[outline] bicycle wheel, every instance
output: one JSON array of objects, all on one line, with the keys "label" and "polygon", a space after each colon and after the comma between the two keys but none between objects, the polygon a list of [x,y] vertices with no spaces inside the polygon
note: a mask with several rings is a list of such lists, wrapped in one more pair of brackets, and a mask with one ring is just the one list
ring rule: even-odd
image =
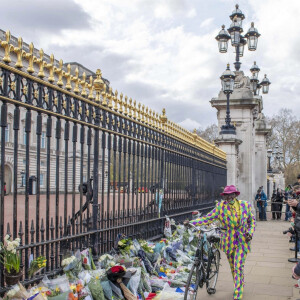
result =
[{"label": "bicycle wheel", "polygon": [[193,265],[190,271],[185,289],[184,300],[196,300],[200,282],[201,280],[202,277],[203,279],[202,269],[200,266],[200,265],[193,264]]},{"label": "bicycle wheel", "polygon": [[207,278],[206,283],[207,293],[210,294],[214,294],[216,291],[216,286],[218,277],[220,260],[220,253],[218,249],[214,248],[212,248],[210,254],[208,258],[207,273]]}]

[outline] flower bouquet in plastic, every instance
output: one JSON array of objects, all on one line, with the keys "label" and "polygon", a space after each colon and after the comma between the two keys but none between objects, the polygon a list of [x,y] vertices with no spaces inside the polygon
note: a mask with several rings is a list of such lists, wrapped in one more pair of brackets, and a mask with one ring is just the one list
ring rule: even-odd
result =
[{"label": "flower bouquet in plastic", "polygon": [[39,272],[44,268],[46,267],[47,260],[46,259],[44,256],[40,256],[35,259],[31,261],[28,272],[29,279],[30,278],[32,277]]},{"label": "flower bouquet in plastic", "polygon": [[100,256],[99,260],[98,260],[100,264],[100,267],[104,269],[107,269],[112,267],[116,264],[114,260],[114,257],[109,254],[105,254],[101,256]]},{"label": "flower bouquet in plastic", "polygon": [[86,249],[82,251],[81,252],[81,257],[82,263],[85,269],[88,270],[96,270],[96,267],[93,260],[91,249],[89,248],[90,249]]},{"label": "flower bouquet in plastic", "polygon": [[78,275],[82,270],[81,254],[78,250],[75,254],[62,260],[61,265],[63,268],[63,270],[68,277],[69,279],[73,279],[76,280],[78,276]]},{"label": "flower bouquet in plastic", "polygon": [[3,299],[5,300],[14,299],[18,300],[16,299],[24,300],[22,299],[30,300],[34,299],[39,300],[44,300],[44,298],[40,292],[38,291],[34,292],[36,293],[31,293],[27,291],[21,283],[17,283],[19,284],[14,285],[6,294]]}]

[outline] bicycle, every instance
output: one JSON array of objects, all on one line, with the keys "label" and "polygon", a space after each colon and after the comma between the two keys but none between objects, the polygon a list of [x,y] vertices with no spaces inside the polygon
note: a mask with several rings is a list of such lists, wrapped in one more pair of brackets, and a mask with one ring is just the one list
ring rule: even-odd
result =
[{"label": "bicycle", "polygon": [[192,227],[200,232],[200,236],[198,245],[195,256],[195,259],[190,271],[188,278],[184,296],[184,300],[196,300],[199,287],[203,288],[204,284],[206,284],[206,289],[208,294],[214,294],[216,291],[216,286],[218,277],[220,261],[221,257],[218,248],[220,240],[220,231],[225,229],[217,226],[213,226],[209,229],[202,227],[197,228],[193,224]]}]

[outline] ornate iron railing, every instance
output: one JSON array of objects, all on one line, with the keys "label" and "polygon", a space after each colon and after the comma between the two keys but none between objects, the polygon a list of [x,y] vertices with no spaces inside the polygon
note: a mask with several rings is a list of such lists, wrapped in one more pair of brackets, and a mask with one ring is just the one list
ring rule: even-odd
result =
[{"label": "ornate iron railing", "polygon": [[[221,188],[226,182],[226,155],[220,149],[167,119],[164,109],[161,115],[127,98],[105,85],[100,69],[86,81],[86,73],[79,75],[78,68],[72,74],[71,65],[64,66],[62,60],[56,62],[53,55],[46,57],[41,49],[38,57],[32,43],[26,48],[21,39],[11,40],[10,33],[6,32],[5,39],[1,41],[0,53],[3,57],[0,63],[1,139],[1,156],[0,179],[1,194],[0,205],[0,238],[1,242],[6,233],[21,239],[21,265],[25,282],[29,283],[41,277],[29,281],[27,277],[30,256],[46,255],[48,263],[44,273],[55,274],[60,270],[60,263],[65,251],[92,247],[95,256],[108,251],[114,246],[115,238],[120,232],[132,237],[154,238],[162,233],[164,215],[171,215],[178,219],[185,219],[193,209],[210,209]],[[4,279],[1,271],[0,280],[3,288]]]}]

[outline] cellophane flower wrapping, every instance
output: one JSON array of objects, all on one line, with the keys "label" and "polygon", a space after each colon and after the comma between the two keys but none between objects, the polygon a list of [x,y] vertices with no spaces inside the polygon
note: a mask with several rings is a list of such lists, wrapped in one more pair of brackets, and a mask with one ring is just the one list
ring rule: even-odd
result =
[{"label": "cellophane flower wrapping", "polygon": [[141,267],[137,268],[128,269],[128,271],[135,271],[135,272],[131,277],[127,285],[127,287],[136,297],[138,294],[138,289],[141,279]]},{"label": "cellophane flower wrapping", "polygon": [[61,264],[65,273],[69,278],[71,280],[76,280],[78,276],[78,275],[82,270],[83,269],[81,259],[81,254],[79,250],[77,251],[76,251],[75,255],[73,255],[64,259],[63,259]]},{"label": "cellophane flower wrapping", "polygon": [[104,292],[101,284],[99,280],[92,278],[88,284],[88,287],[91,293],[94,300],[105,300]]},{"label": "cellophane flower wrapping", "polygon": [[81,252],[81,258],[83,267],[87,270],[95,270],[96,268],[96,267],[93,260],[91,249],[86,249],[82,251]]}]

